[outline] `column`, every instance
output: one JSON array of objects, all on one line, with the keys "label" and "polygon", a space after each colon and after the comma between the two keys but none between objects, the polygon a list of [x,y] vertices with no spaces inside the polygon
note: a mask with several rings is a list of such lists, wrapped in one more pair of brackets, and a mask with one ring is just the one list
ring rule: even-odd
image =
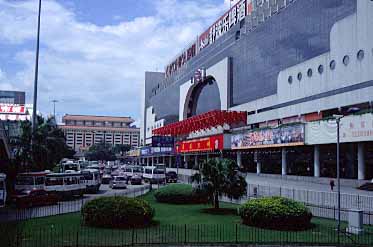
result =
[{"label": "column", "polygon": [[241,152],[237,152],[237,165],[238,167],[242,167],[242,156]]},{"label": "column", "polygon": [[256,169],[257,171],[257,175],[260,175],[261,173],[261,162],[257,161],[256,163],[257,167]]},{"label": "column", "polygon": [[154,166],[154,156],[152,156],[151,159],[151,165]]},{"label": "column", "polygon": [[198,155],[195,155],[194,158],[194,169],[197,169],[199,167],[198,164]]},{"label": "column", "polygon": [[364,148],[364,143],[358,143],[358,178],[359,180],[363,180],[366,179],[365,174],[365,165]]},{"label": "column", "polygon": [[162,162],[165,166],[166,163],[165,158],[165,156],[162,156]]},{"label": "column", "polygon": [[281,152],[282,154],[282,174],[283,176],[287,175],[287,164],[286,153],[286,149],[284,146],[281,151],[283,152]]},{"label": "column", "polygon": [[150,158],[148,157],[146,158],[147,162],[147,166],[151,165],[150,164]]},{"label": "column", "polygon": [[320,177],[320,147],[319,145],[315,145],[314,148],[314,177]]},{"label": "column", "polygon": [[169,168],[173,167],[172,166],[172,156],[169,156]]},{"label": "column", "polygon": [[157,155],[156,160],[156,164],[159,164],[159,157]]}]

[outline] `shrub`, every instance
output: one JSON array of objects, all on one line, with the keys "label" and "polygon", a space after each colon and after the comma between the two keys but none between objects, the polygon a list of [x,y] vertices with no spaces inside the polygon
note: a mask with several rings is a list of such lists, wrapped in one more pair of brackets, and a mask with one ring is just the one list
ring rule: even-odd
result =
[{"label": "shrub", "polygon": [[179,204],[191,204],[202,203],[207,202],[207,196],[200,189],[196,188],[194,189],[191,185],[181,184],[171,184],[173,185],[168,185],[164,187],[157,190],[154,194],[155,197],[158,202],[166,203]]},{"label": "shrub", "polygon": [[240,209],[240,215],[244,224],[257,227],[281,230],[303,230],[309,228],[311,225],[312,214],[307,207],[300,203],[286,198],[278,197],[266,197],[268,198],[252,199],[245,203]]},{"label": "shrub", "polygon": [[140,199],[123,197],[101,197],[86,203],[82,209],[82,214],[84,223],[89,226],[97,227],[120,228],[141,227],[146,226],[150,224],[154,215],[154,210],[148,202]]}]

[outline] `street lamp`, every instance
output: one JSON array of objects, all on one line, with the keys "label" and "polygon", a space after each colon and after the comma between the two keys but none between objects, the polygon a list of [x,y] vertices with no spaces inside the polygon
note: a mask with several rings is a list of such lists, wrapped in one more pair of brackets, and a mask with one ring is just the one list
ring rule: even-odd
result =
[{"label": "street lamp", "polygon": [[179,168],[180,156],[178,151],[180,146],[180,144],[178,143],[176,143],[176,158],[177,172],[177,178],[179,174]]}]

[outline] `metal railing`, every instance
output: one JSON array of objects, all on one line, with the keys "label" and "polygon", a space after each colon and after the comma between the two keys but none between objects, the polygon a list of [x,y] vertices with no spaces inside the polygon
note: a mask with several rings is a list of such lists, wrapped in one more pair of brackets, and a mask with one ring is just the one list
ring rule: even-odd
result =
[{"label": "metal railing", "polygon": [[[22,221],[30,219],[58,215],[71,213],[80,212],[85,203],[94,199],[98,197],[94,196],[84,197],[77,199],[69,201],[61,201],[54,205],[48,206],[39,207],[31,208],[26,208],[20,209],[11,207],[9,208],[4,208],[0,210],[0,222]],[[115,193],[107,194],[103,194],[99,195],[100,197],[109,196],[118,196],[137,197],[146,194],[150,189],[150,184],[142,187],[130,189],[123,191]]]},{"label": "metal railing", "polygon": [[219,246],[224,244],[247,245],[252,244],[256,246],[260,245],[301,246],[299,245],[314,246],[338,246],[338,238],[341,246],[373,246],[373,232],[366,231],[360,235],[350,235],[345,232],[341,233],[339,239],[337,231],[331,226],[316,227],[305,231],[276,231],[245,226],[241,224],[220,225],[198,224],[193,225],[181,224],[179,225],[161,225],[144,228],[120,229],[105,229],[93,228],[82,226],[70,228],[58,226],[21,228],[16,226],[10,226],[0,229],[0,233],[2,237],[2,243],[10,247],[36,247],[73,246],[77,247],[82,246],[129,246],[168,245],[199,245],[212,244]]}]

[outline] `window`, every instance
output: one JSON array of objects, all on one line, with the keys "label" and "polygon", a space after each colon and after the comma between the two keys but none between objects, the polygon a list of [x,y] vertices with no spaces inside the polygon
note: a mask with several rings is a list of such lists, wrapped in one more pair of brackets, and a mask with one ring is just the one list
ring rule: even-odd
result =
[{"label": "window", "polygon": [[34,183],[33,177],[18,177],[16,180],[16,185],[33,185]]},{"label": "window", "polygon": [[357,58],[359,61],[363,60],[365,53],[364,55],[364,50],[359,50],[357,54]]},{"label": "window", "polygon": [[288,82],[290,85],[293,81],[293,80],[292,76],[289,76],[288,78]]},{"label": "window", "polygon": [[324,70],[324,69],[323,65],[319,65],[318,70],[319,74],[322,74]]},{"label": "window", "polygon": [[308,69],[307,74],[308,77],[312,77],[313,73],[313,71],[310,67],[310,69]]},{"label": "window", "polygon": [[334,60],[333,59],[330,63],[330,69],[333,70],[336,68],[336,61]]},{"label": "window", "polygon": [[346,67],[349,63],[349,59],[350,60],[348,55],[347,55],[346,56],[345,55],[343,59],[343,63]]},{"label": "window", "polygon": [[45,178],[43,177],[36,177],[35,182],[36,180],[36,185],[40,185],[45,183]]},{"label": "window", "polygon": [[302,73],[300,71],[297,76],[297,78],[300,82],[302,79]]},{"label": "window", "polygon": [[63,185],[63,180],[62,178],[54,177],[47,177],[46,180],[46,186],[50,186]]}]

